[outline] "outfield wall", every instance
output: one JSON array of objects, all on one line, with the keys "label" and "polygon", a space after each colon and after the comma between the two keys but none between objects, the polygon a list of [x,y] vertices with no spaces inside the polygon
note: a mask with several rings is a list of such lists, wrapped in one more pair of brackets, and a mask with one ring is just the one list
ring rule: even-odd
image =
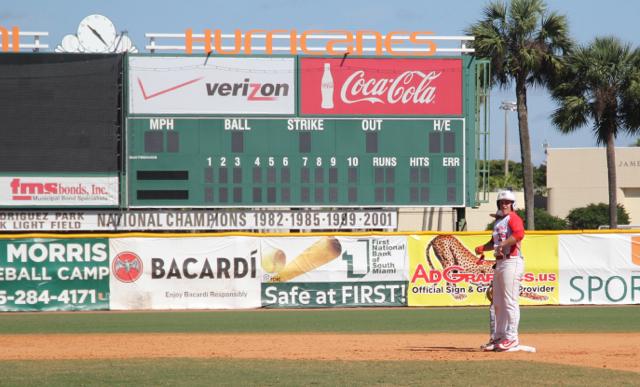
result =
[{"label": "outfield wall", "polygon": [[[490,232],[444,234],[350,233],[290,235],[234,233],[222,234],[169,234],[65,235],[37,234],[2,237],[0,243],[0,311],[82,310],[246,309],[267,308],[463,306],[488,304],[485,294],[493,275],[491,257],[482,263],[472,252],[474,247],[488,241]],[[561,233],[529,232],[523,242],[525,272],[521,290],[521,305],[640,304],[640,232]]]}]

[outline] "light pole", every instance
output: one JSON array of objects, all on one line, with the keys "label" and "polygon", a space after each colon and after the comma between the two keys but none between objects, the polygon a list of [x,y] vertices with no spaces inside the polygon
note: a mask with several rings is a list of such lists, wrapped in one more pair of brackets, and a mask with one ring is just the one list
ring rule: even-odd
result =
[{"label": "light pole", "polygon": [[502,101],[502,102],[499,108],[505,111],[504,132],[505,132],[504,145],[504,169],[505,177],[507,177],[509,173],[509,166],[508,162],[509,158],[508,153],[508,120],[507,113],[510,111],[516,111],[517,107],[516,102],[510,101]]}]

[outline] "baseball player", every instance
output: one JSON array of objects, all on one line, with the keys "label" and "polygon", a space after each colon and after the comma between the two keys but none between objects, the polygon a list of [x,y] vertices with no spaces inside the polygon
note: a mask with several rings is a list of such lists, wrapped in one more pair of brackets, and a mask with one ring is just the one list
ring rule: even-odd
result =
[{"label": "baseball player", "polygon": [[[499,341],[496,335],[495,322],[495,307],[493,303],[493,284],[491,284],[486,292],[486,296],[490,303],[489,312],[489,328],[490,338],[488,342],[480,347],[483,351],[494,351]],[[476,247],[475,251],[479,258],[478,265],[484,261],[484,245]],[[489,214],[497,221],[505,217],[501,210],[497,210],[495,214]],[[496,267],[494,263],[493,267],[494,271]]]},{"label": "baseball player", "polygon": [[495,331],[490,342],[484,346],[485,350],[505,351],[519,345],[518,330],[520,315],[519,303],[520,285],[524,269],[524,263],[521,251],[521,242],[524,237],[524,225],[522,220],[515,212],[515,195],[510,191],[500,191],[496,202],[499,211],[505,216],[496,219],[493,232],[492,239],[485,244],[477,247],[475,252],[479,254],[486,250],[493,249],[496,260],[496,265],[493,282],[493,300],[492,305],[495,309]]}]

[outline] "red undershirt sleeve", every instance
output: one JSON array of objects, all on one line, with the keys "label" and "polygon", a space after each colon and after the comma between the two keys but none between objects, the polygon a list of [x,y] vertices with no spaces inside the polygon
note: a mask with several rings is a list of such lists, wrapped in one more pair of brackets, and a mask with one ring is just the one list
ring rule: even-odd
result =
[{"label": "red undershirt sleeve", "polygon": [[518,216],[511,216],[508,223],[510,228],[512,232],[512,236],[518,241],[521,241],[524,237],[524,225],[522,219]]}]

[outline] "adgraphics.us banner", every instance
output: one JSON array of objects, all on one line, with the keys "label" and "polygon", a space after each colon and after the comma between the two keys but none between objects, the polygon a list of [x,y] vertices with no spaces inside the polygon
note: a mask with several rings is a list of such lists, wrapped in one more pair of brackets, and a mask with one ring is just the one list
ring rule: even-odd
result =
[{"label": "adgraphics.us banner", "polygon": [[[495,258],[489,253],[482,262],[473,252],[475,247],[489,241],[489,235],[458,235],[408,236],[409,260],[409,277],[408,306],[444,306],[489,305],[486,293],[493,279]],[[525,269],[520,288],[520,305],[557,304],[559,300],[557,235],[528,235],[522,243],[525,265]]]}]

